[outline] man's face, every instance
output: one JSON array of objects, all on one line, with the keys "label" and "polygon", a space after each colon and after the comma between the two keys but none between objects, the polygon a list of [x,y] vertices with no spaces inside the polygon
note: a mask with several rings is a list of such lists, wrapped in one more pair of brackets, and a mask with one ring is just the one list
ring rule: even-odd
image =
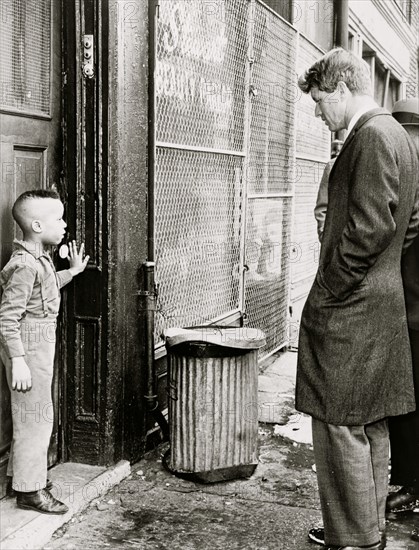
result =
[{"label": "man's face", "polygon": [[346,103],[339,87],[334,92],[330,93],[320,90],[316,87],[313,87],[310,92],[312,98],[316,104],[315,109],[315,116],[322,119],[328,127],[330,131],[337,131],[346,128],[345,121],[345,117]]}]

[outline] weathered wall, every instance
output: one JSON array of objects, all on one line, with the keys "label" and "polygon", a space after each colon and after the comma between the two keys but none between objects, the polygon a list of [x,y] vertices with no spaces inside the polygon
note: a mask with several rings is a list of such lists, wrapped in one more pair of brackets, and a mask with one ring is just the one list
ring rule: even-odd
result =
[{"label": "weathered wall", "polygon": [[148,67],[148,4],[146,0],[109,0],[109,181],[107,201],[109,230],[108,243],[109,264],[108,307],[109,322],[108,333],[108,366],[109,370],[107,395],[111,407],[108,411],[108,432],[115,437],[116,449],[121,449],[123,457],[133,459],[140,455],[143,447],[144,421],[144,376],[143,349],[138,318],[137,290],[140,265],[146,260],[147,248],[147,135],[148,129],[147,99]]}]

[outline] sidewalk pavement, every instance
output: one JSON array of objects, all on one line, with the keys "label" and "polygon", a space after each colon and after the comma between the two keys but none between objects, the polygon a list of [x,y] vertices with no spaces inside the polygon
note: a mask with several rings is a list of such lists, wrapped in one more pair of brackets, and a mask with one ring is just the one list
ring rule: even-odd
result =
[{"label": "sidewalk pavement", "polygon": [[69,506],[69,511],[64,515],[49,515],[39,514],[33,511],[16,508],[15,499],[5,498],[0,501],[0,550],[38,549],[48,542],[56,530],[69,521],[88,506],[90,502],[104,495],[114,486],[130,475],[130,466],[128,461],[122,461],[109,468],[73,463],[60,464],[49,471],[49,476],[54,486],[52,493]]},{"label": "sidewalk pavement", "polygon": [[[46,516],[24,511],[39,523],[30,538],[19,537],[20,529],[15,530],[15,538],[22,546],[0,544],[0,548],[33,548],[77,550],[111,549],[230,550],[316,550],[307,540],[307,530],[321,519],[313,462],[310,423],[309,418],[293,410],[293,400],[296,360],[296,354],[291,351],[274,355],[262,365],[259,381],[259,465],[250,479],[205,485],[198,484],[178,478],[165,470],[161,459],[168,445],[157,448],[130,469],[125,462],[116,466],[117,474],[110,475],[111,480],[101,484],[90,478],[90,485],[83,485],[81,475],[78,482],[79,502],[66,516]],[[406,514],[388,522],[388,550],[419,550],[419,543],[411,542],[409,536],[415,518],[419,521],[419,514]],[[15,516],[14,501],[9,500],[5,517],[1,508],[1,527]],[[81,465],[61,465],[50,472],[53,480],[57,468],[68,467],[67,475]],[[90,473],[90,477],[108,476],[110,471]],[[54,529],[58,529],[51,540],[47,541]],[[56,491],[64,484],[57,482]],[[30,534],[30,524],[25,531]]]}]

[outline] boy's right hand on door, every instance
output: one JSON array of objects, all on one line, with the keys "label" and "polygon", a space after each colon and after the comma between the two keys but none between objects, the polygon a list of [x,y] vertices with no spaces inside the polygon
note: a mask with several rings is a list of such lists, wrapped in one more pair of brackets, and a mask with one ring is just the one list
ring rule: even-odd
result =
[{"label": "boy's right hand on door", "polygon": [[32,386],[31,372],[23,356],[18,357],[11,358],[12,364],[12,388],[13,390],[25,392],[30,390]]}]

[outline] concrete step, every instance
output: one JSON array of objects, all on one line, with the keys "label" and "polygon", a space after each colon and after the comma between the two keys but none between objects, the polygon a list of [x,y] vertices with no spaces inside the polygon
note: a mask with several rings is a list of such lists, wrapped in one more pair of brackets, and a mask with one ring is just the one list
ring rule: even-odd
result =
[{"label": "concrete step", "polygon": [[63,502],[69,507],[69,511],[63,515],[53,515],[41,514],[34,511],[17,508],[15,498],[6,498],[0,501],[0,550],[21,550],[25,549],[36,550],[42,548],[50,539],[53,533],[64,524],[69,522],[74,515],[80,512],[88,506],[90,502],[104,495],[113,487],[130,475],[131,469],[128,461],[121,461],[109,468],[76,463],[69,463],[60,464],[48,471],[48,475],[54,486],[51,492],[57,498]]}]

